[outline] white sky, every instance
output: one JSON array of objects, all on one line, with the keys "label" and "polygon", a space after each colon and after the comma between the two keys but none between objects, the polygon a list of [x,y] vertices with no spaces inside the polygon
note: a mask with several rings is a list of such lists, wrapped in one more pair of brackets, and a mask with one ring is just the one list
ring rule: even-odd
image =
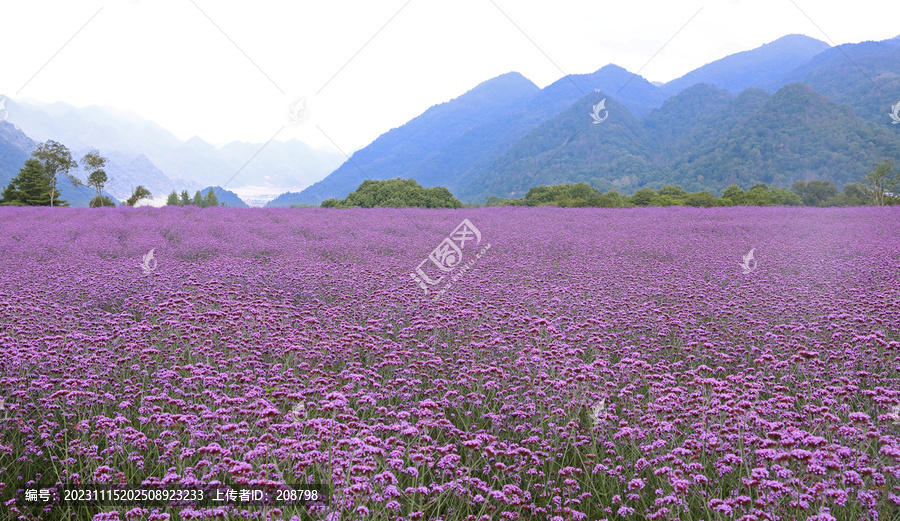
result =
[{"label": "white sky", "polygon": [[[320,148],[334,147],[317,126],[346,153],[363,147],[387,130],[402,125],[432,105],[453,99],[486,79],[516,70],[543,88],[567,73],[590,73],[611,62],[640,74],[652,81],[669,81],[699,66],[732,53],[753,48],[787,34],[799,33],[837,44],[890,38],[900,34],[900,2],[893,0],[619,0],[615,1],[537,0],[252,0],[3,0],[0,4],[1,94],[17,99],[61,101],[77,106],[100,105],[131,110],[186,139],[195,134],[217,146],[235,140],[264,143],[277,133],[277,140],[296,138]],[[301,125],[289,123],[288,107],[303,96],[310,115]]]}]

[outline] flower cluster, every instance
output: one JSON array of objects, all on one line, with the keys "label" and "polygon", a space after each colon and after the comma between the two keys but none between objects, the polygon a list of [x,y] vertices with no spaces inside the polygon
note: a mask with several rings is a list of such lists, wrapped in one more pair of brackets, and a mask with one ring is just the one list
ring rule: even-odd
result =
[{"label": "flower cluster", "polygon": [[[103,507],[95,519],[359,519],[675,519],[896,519],[900,514],[900,239],[900,213],[882,208],[655,208],[624,210],[499,207],[466,210],[493,247],[437,304],[409,280],[408,269],[460,220],[454,210],[266,210],[163,208],[92,210],[3,207],[0,211],[0,392],[6,420],[0,423],[0,501],[15,514],[16,485],[32,482],[185,484],[212,483],[325,483],[332,488],[328,505],[244,511],[236,507],[170,509]],[[752,246],[761,263],[750,278],[734,265]],[[151,248],[159,262],[151,277],[142,275],[138,262]]]}]

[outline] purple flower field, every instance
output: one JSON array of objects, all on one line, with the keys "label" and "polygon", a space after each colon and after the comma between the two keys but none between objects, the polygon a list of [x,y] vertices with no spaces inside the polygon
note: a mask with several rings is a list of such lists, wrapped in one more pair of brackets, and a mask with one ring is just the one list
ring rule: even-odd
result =
[{"label": "purple flower field", "polygon": [[[900,518],[900,211],[889,208],[643,208],[628,210],[537,208],[323,210],[195,208],[48,209],[0,208],[0,496],[5,519],[348,519],[457,520],[844,520]],[[330,486],[331,504],[307,507],[89,507],[26,512],[15,497],[28,484],[82,483],[181,484],[213,483],[320,483]],[[491,247],[437,302],[430,300],[409,274],[465,218],[476,226]],[[742,272],[742,257],[754,249],[755,270]]]}]

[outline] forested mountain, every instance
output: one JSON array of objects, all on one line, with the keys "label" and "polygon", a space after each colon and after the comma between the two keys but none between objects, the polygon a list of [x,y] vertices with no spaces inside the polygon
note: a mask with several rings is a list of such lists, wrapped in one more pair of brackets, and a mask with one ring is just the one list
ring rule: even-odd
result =
[{"label": "forested mountain", "polygon": [[861,179],[872,166],[884,159],[900,157],[900,134],[887,126],[873,123],[858,117],[850,107],[830,100],[804,84],[794,83],[781,89],[727,132],[713,132],[701,127],[697,132],[708,137],[672,163],[674,172],[670,179],[690,190],[699,187],[721,189],[731,184],[753,184],[759,182],[784,187],[798,180],[820,179],[833,182],[839,186]]},{"label": "forested mountain", "polygon": [[894,41],[889,40],[885,42],[868,42],[844,45],[824,52],[817,56],[807,64],[793,71],[782,79],[784,85],[789,82],[801,82],[807,84],[821,94],[839,103],[844,103],[852,107],[857,115],[870,121],[883,124],[891,121],[888,114],[892,105],[900,100],[900,45]]},{"label": "forested mountain", "polygon": [[[800,35],[789,35],[757,48],[717,60],[666,84],[654,84],[616,65],[607,65],[593,73],[566,76],[541,89],[519,73],[508,73],[482,83],[457,98],[432,107],[403,125],[383,134],[347,161],[336,153],[319,152],[298,141],[272,142],[266,146],[237,142],[218,148],[196,137],[183,142],[164,129],[133,114],[100,107],[77,109],[61,103],[40,106],[7,100],[10,122],[20,122],[25,135],[10,126],[0,129],[0,177],[8,179],[15,175],[35,142],[53,138],[68,145],[77,159],[94,146],[109,159],[107,188],[122,199],[139,183],[160,198],[171,192],[223,185],[253,156],[253,160],[228,186],[307,186],[300,192],[286,192],[267,205],[317,204],[328,198],[343,199],[365,180],[411,179],[425,187],[444,186],[464,202],[482,202],[492,195],[517,198],[534,186],[585,181],[597,189],[626,191],[679,183],[686,189],[719,191],[729,184],[763,182],[778,187],[817,177],[842,186],[884,159],[900,160],[897,143],[900,126],[891,125],[890,110],[900,99],[900,38],[831,47],[816,39]],[[589,115],[602,100],[607,118],[595,125]],[[77,202],[81,196],[63,183],[63,197]]]},{"label": "forested mountain", "polygon": [[509,73],[484,82],[457,98],[430,108],[401,127],[386,132],[369,145],[353,154],[352,159],[345,162],[327,177],[297,194],[286,194],[271,202],[268,206],[286,206],[297,203],[319,203],[324,199],[336,197],[342,198],[356,189],[364,179],[380,180],[404,176],[427,157],[438,151],[467,130],[512,109],[539,89],[519,73]]},{"label": "forested mountain", "polygon": [[798,180],[823,179],[840,185],[858,180],[882,158],[900,157],[900,135],[891,129],[860,119],[850,107],[833,102],[803,84],[790,84],[771,96],[758,89],[747,89],[738,97],[710,86],[695,86],[672,98],[644,119],[643,125],[614,100],[607,98],[608,120],[594,126],[589,115],[591,107],[607,95],[600,93],[588,95],[562,114],[543,123],[509,149],[458,195],[463,200],[482,202],[489,196],[520,197],[532,186],[584,182],[602,190],[628,190],[642,186],[659,187],[665,184],[679,184],[689,191],[707,190],[720,191],[731,184],[750,186],[758,182],[784,187]]},{"label": "forested mountain", "polygon": [[[595,177],[609,178],[615,172],[643,171],[650,175],[654,169],[647,159],[648,153],[640,122],[621,104],[601,92],[593,92],[579,100],[561,114],[539,125],[507,150],[503,155],[459,193],[460,198],[482,201],[492,194],[507,197],[521,197],[533,186],[558,184],[560,179],[570,182],[588,181]],[[590,116],[593,106],[604,100],[608,116],[602,124],[594,125]]]},{"label": "forested mountain", "polygon": [[[593,73],[581,75],[569,75],[540,90],[518,73],[506,74],[487,81],[455,100],[433,107],[404,126],[391,130],[360,151],[327,178],[296,195],[287,194],[269,204],[285,206],[294,203],[318,203],[329,197],[343,198],[365,179],[413,178],[425,186],[439,184],[453,191],[463,187],[511,145],[536,126],[561,112],[589,92],[600,89],[618,93],[617,99],[641,116],[662,103],[665,97],[658,87],[618,66],[608,65]],[[441,120],[435,120],[436,113],[446,117]],[[476,93],[481,95],[475,100],[471,99]],[[362,172],[353,164],[361,166]]]},{"label": "forested mountain", "polygon": [[[426,136],[434,130],[425,115],[387,133],[352,157],[355,162],[370,165],[361,172],[349,161],[325,180],[298,194],[286,194],[270,204],[317,203],[327,197],[343,198],[364,179],[411,178],[425,186],[444,186],[464,201],[483,201],[487,196],[520,194],[536,184],[587,181],[602,189],[632,190],[646,185],[655,187],[677,178],[694,189],[722,189],[721,182],[748,174],[734,165],[744,160],[763,169],[757,176],[776,184],[783,178],[807,178],[815,171],[839,183],[858,170],[870,168],[872,164],[849,166],[854,161],[872,161],[892,150],[891,129],[877,131],[863,124],[856,116],[884,125],[892,104],[900,101],[900,39],[830,47],[824,42],[802,35],[789,35],[757,48],[718,60],[659,87],[613,64],[591,74],[567,76],[523,99],[499,108],[494,116],[464,129],[448,141],[445,133],[433,151],[418,161],[400,160],[396,150],[405,135]],[[809,106],[810,136],[801,138],[802,130],[786,118],[749,121],[769,101],[769,95],[799,80],[826,97],[803,91],[823,106]],[[604,96],[611,118],[587,133],[575,134],[585,121],[579,118]],[[776,176],[770,169],[787,165],[794,150],[821,155],[816,165],[805,159]],[[739,130],[740,125],[751,125],[765,137],[740,145],[722,140],[743,138],[750,129]],[[782,143],[768,143],[766,139],[794,144],[764,160],[752,156]],[[792,109],[786,99],[795,89],[783,92],[766,110]],[[849,105],[856,114],[839,109],[826,98]],[[829,117],[846,124],[843,131],[826,122]],[[833,149],[839,139],[857,148]],[[865,136],[878,137],[871,145],[861,141]],[[730,174],[711,170],[717,167],[731,168]],[[413,149],[424,149],[414,138]]]},{"label": "forested mountain", "polygon": [[783,80],[788,73],[807,63],[816,56],[830,48],[827,43],[804,35],[793,34],[785,36],[754,49],[733,54],[705,65],[663,85],[662,90],[669,95],[674,95],[689,87],[699,83],[704,83],[728,90],[735,95],[750,87],[767,87],[776,90],[790,81]]}]

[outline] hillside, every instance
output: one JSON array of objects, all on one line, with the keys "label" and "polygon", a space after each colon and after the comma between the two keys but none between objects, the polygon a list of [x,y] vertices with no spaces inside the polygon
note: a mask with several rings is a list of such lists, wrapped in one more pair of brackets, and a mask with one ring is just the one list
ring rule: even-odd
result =
[{"label": "hillside", "polygon": [[[579,100],[561,114],[539,125],[506,151],[503,155],[459,193],[460,198],[481,201],[492,195],[507,197],[520,197],[533,186],[555,184],[563,179],[568,182],[588,181],[597,176],[608,178],[618,174],[639,173],[642,182],[655,170],[647,160],[649,156],[641,124],[623,105],[601,92],[594,92]],[[595,125],[590,115],[593,107],[605,98],[609,116],[602,124]]]},{"label": "hillside", "polygon": [[608,120],[593,126],[588,112],[605,94],[597,93],[589,95],[558,116],[540,125],[509,149],[458,195],[463,200],[482,202],[489,196],[519,197],[531,186],[586,182],[602,190],[631,190],[642,186],[659,187],[665,184],[679,184],[689,191],[707,190],[719,192],[732,183],[748,186],[758,182],[784,187],[795,181],[816,178],[842,184],[861,179],[864,173],[883,158],[900,157],[900,137],[891,129],[860,119],[849,106],[834,103],[803,84],[790,84],[771,96],[758,89],[747,89],[737,98],[722,90],[703,85],[685,90],[639,122],[622,105],[607,97]]},{"label": "hillside", "polygon": [[[485,82],[460,98],[432,108],[403,126],[385,133],[369,146],[354,154],[352,158],[324,180],[296,195],[286,195],[269,204],[311,203],[316,204],[329,197],[342,198],[355,189],[363,179],[411,178],[426,186],[444,185],[452,191],[461,189],[509,147],[535,127],[570,107],[574,102],[597,89],[619,93],[617,99],[636,114],[643,115],[661,104],[665,97],[658,87],[618,66],[608,65],[593,73],[567,76],[539,90],[517,73],[504,75]],[[480,106],[472,111],[467,96],[489,87],[495,94],[490,109]],[[427,154],[415,154],[405,150],[402,155],[391,148],[403,143],[403,136],[415,136],[410,145],[412,150],[427,151]],[[446,123],[436,120],[432,115],[439,109],[452,121],[465,116],[471,117],[464,124]],[[442,136],[424,147],[417,144],[438,132]],[[508,94],[510,80],[515,86],[527,81],[533,88],[516,88]],[[358,164],[365,174],[359,171],[353,163]],[[455,132],[445,132],[451,125]]]},{"label": "hillside", "polygon": [[827,43],[804,35],[792,34],[783,37],[754,49],[733,54],[705,65],[663,85],[662,89],[669,95],[674,95],[689,87],[699,83],[704,83],[728,90],[735,95],[750,87],[768,87],[776,90],[788,82],[784,77],[790,72],[802,66],[830,47]]},{"label": "hillside", "polygon": [[364,179],[379,180],[402,176],[430,154],[434,153],[472,127],[490,119],[510,109],[538,90],[533,83],[517,73],[509,73],[484,82],[457,98],[430,108],[404,125],[383,134],[366,147],[354,153],[351,158],[324,179],[305,189],[297,195],[286,194],[270,202],[267,206],[286,206],[296,203],[318,203],[327,198],[342,198],[357,188]]},{"label": "hillside", "polygon": [[220,204],[224,203],[226,207],[237,208],[249,208],[249,206],[235,193],[218,186],[206,187],[201,190],[201,193],[205,196],[210,188],[212,188],[217,199]]},{"label": "hillside", "polygon": [[[850,106],[858,116],[873,122],[883,124],[890,123],[889,113],[891,105],[900,101],[900,46],[886,42],[865,42],[860,44],[841,46],[840,50],[830,50],[815,58],[812,62],[790,73],[786,78],[791,81],[805,83],[823,95],[839,103],[844,103]],[[844,53],[853,60],[848,60]]]},{"label": "hillside", "polygon": [[727,133],[699,132],[708,136],[697,147],[674,162],[672,180],[683,184],[686,188],[694,186],[697,176],[703,176],[705,186],[721,188],[733,183],[743,184],[761,182],[778,186],[788,186],[796,180],[820,179],[833,181],[839,186],[848,182],[861,180],[865,173],[883,158],[900,158],[900,135],[888,127],[863,120],[849,107],[830,100],[803,84],[790,84],[779,91]]},{"label": "hillside", "polygon": [[0,121],[0,185],[4,187],[17,175],[32,151],[36,145],[34,141],[13,125],[7,121]]}]

